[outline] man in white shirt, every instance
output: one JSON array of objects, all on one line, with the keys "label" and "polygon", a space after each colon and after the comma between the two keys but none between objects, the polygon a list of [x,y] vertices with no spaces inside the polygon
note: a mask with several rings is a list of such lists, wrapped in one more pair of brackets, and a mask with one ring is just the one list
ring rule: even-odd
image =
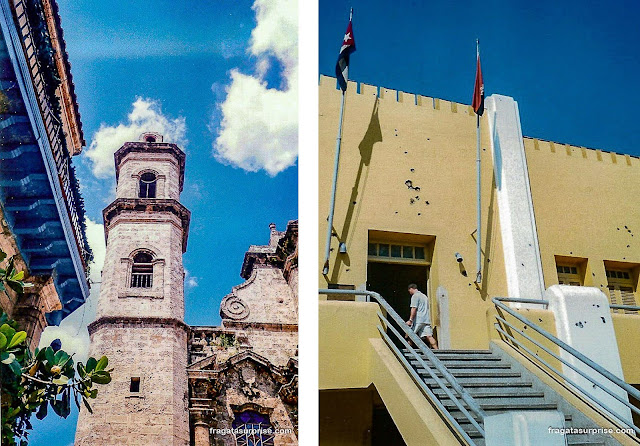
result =
[{"label": "man in white shirt", "polygon": [[413,328],[414,332],[428,345],[433,349],[438,349],[438,345],[433,335],[433,330],[431,325],[429,301],[426,295],[418,290],[417,285],[412,283],[408,286],[408,290],[411,296],[410,308],[411,307],[410,319],[406,322],[408,326]]}]

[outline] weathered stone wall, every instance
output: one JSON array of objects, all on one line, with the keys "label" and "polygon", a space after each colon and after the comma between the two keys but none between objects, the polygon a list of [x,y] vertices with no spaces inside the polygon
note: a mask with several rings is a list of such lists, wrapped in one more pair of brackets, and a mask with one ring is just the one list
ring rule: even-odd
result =
[{"label": "weathered stone wall", "polygon": [[117,198],[129,198],[138,197],[139,189],[139,181],[141,173],[150,172],[155,173],[157,177],[157,183],[156,198],[179,199],[180,191],[179,183],[180,175],[180,168],[177,160],[171,153],[155,153],[150,151],[146,153],[134,152],[126,154],[121,163],[118,180],[117,193]]},{"label": "weathered stone wall", "polygon": [[[274,445],[297,445],[297,401],[285,401],[281,396],[280,388],[285,384],[282,376],[268,365],[246,358],[216,373],[217,386],[221,389],[212,395],[210,386],[204,381],[198,381],[191,387],[190,397],[199,401],[209,399],[206,406],[192,407],[192,426],[203,421],[212,429],[232,429],[234,419],[237,413],[248,409],[265,415],[273,428],[284,432],[275,434]],[[232,433],[218,433],[214,432],[211,443],[199,437],[200,442],[196,442],[194,446],[236,446],[236,436]]]},{"label": "weathered stone wall", "polygon": [[[182,320],[184,316],[183,289],[184,271],[182,261],[182,229],[179,219],[170,213],[156,213],[142,214],[135,212],[127,212],[115,217],[110,227],[104,265],[101,292],[97,312],[98,317],[110,315],[172,317]],[[131,288],[131,254],[138,249],[145,249],[154,253],[154,275],[152,288]]]},{"label": "weathered stone wall", "polygon": [[[113,322],[96,326],[91,336],[90,355],[97,357],[105,355],[110,359],[109,368],[113,368],[111,384],[100,387],[98,398],[91,401],[93,415],[83,409],[79,416],[75,446],[157,445],[186,446],[189,442],[186,389],[187,385],[187,334],[185,325],[168,323],[163,324],[140,320],[133,322]],[[131,377],[141,377],[140,393],[130,393]]]},{"label": "weathered stone wall", "polygon": [[251,277],[244,283],[233,288],[231,294],[224,299],[221,305],[221,314],[223,318],[223,327],[226,319],[245,322],[262,323],[297,324],[297,314],[293,292],[285,280],[281,269],[264,265],[256,265],[253,269]]},{"label": "weathered stone wall", "polygon": [[278,331],[273,329],[257,327],[243,330],[244,335],[247,337],[253,351],[268,359],[273,364],[279,366],[285,366],[291,357],[297,357],[298,334],[297,327],[295,331]]}]

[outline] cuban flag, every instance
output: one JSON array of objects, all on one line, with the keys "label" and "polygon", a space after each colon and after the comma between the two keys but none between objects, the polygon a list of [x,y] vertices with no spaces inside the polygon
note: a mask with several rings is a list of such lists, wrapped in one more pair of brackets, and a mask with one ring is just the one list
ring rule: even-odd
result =
[{"label": "cuban flag", "polygon": [[473,109],[478,116],[482,116],[484,109],[484,86],[481,68],[479,48],[477,48],[477,61],[476,74],[473,97],[472,106]]},{"label": "cuban flag", "polygon": [[347,88],[349,61],[350,54],[356,50],[356,47],[352,29],[352,19],[351,17],[345,34],[343,40],[335,70],[338,82],[343,92],[345,92]]}]

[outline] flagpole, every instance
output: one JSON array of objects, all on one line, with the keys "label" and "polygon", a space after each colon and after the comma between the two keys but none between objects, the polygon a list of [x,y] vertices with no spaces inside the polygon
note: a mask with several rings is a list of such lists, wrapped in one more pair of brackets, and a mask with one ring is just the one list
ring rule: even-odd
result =
[{"label": "flagpole", "polygon": [[343,114],[344,110],[346,91],[342,91],[341,107],[339,117],[339,124],[336,142],[336,146],[334,164],[333,179],[329,214],[325,250],[325,258],[323,270],[323,274],[326,275],[329,273],[329,262],[331,241],[334,215],[336,194],[339,163],[342,136]]},{"label": "flagpole", "polygon": [[[329,262],[331,247],[331,240],[333,228],[333,222],[335,207],[339,161],[342,135],[343,117],[345,102],[346,90],[342,91],[341,105],[339,117],[339,124],[336,142],[336,146],[334,164],[333,178],[330,207],[328,219],[328,223],[325,248],[325,256],[323,270],[323,275],[328,275],[329,271]],[[351,8],[349,21],[351,24],[353,12],[353,8]],[[348,66],[347,69],[347,77],[344,81],[348,81]]]},{"label": "flagpole", "polygon": [[[476,284],[480,284],[482,280],[482,271],[481,248],[481,158],[480,135],[480,115],[476,113],[477,121],[476,127],[477,145],[477,156],[476,160],[477,170],[477,232],[476,230],[477,238],[477,267]],[[476,39],[477,53],[477,59],[479,59],[479,39]]]}]

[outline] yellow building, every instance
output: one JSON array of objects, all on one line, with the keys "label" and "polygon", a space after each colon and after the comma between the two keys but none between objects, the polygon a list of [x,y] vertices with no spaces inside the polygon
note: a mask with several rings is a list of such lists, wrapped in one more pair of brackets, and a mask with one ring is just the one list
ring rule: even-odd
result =
[{"label": "yellow building", "polygon": [[[629,428],[638,422],[634,409],[640,382],[640,365],[634,345],[640,334],[640,316],[634,308],[612,308],[608,305],[637,306],[640,265],[640,158],[522,136],[517,103],[510,97],[495,95],[486,98],[486,111],[481,119],[482,282],[476,287],[476,117],[469,105],[350,82],[347,92],[328,275],[322,274],[341,92],[332,78],[322,76],[319,89],[319,219],[319,289],[367,290],[379,293],[403,320],[409,319],[408,283],[415,283],[429,296],[432,320],[440,347],[439,361],[463,387],[464,397],[454,391],[453,397],[430,381],[434,361],[430,352],[419,352],[427,364],[408,356],[407,347],[386,328],[392,317],[386,310],[380,317],[376,296],[320,293],[320,434],[322,444],[498,444],[510,444],[512,430],[499,431],[518,417],[527,421],[529,436],[549,445],[566,437],[569,444],[637,444],[635,434],[598,432],[592,435],[572,432],[542,438],[536,422],[551,426],[556,418],[564,428]],[[502,397],[486,379],[503,375],[516,383]],[[564,342],[598,364],[592,367],[561,347]],[[481,414],[471,411],[476,427],[456,404],[459,398],[465,408],[479,407]],[[510,310],[496,310],[495,297],[509,297],[515,301],[498,303]],[[603,368],[613,376],[601,377]],[[402,324],[394,324],[403,337]]]}]

